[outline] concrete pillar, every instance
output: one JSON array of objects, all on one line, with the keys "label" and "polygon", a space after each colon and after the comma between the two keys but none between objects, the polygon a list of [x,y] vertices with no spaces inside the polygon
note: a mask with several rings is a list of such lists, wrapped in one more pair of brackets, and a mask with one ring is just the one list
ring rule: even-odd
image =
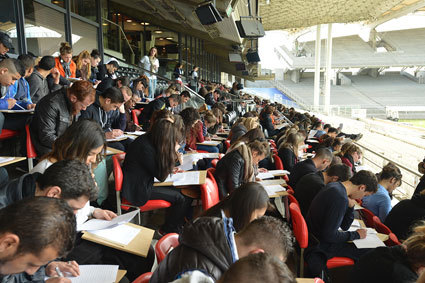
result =
[{"label": "concrete pillar", "polygon": [[317,25],[316,35],[315,50],[315,64],[314,85],[314,109],[318,109],[319,105],[320,93],[320,71],[321,51],[321,25]]},{"label": "concrete pillar", "polygon": [[330,93],[331,85],[332,65],[332,24],[328,24],[327,48],[326,53],[326,61],[325,82],[325,89],[324,93],[325,95],[324,107],[326,114],[330,114]]},{"label": "concrete pillar", "polygon": [[295,83],[299,83],[300,79],[300,70],[298,69],[294,69],[296,70],[291,70],[290,73],[290,77],[291,81],[293,81]]}]

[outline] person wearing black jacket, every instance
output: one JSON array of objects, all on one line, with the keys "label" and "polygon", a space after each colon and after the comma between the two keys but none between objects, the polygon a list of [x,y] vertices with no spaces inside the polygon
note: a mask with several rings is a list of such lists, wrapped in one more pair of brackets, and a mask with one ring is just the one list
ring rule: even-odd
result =
[{"label": "person wearing black jacket", "polygon": [[309,208],[314,198],[320,191],[324,189],[327,184],[333,182],[344,182],[348,180],[351,176],[351,171],[349,167],[344,164],[337,164],[328,168],[328,170],[324,172],[319,171],[314,173],[310,173],[302,177],[298,183],[296,187],[294,196],[297,200],[299,204],[302,213],[305,218]]},{"label": "person wearing black jacket", "polygon": [[389,247],[379,247],[361,257],[354,267],[351,274],[352,282],[373,283],[379,282],[392,283],[407,283],[424,282],[417,279],[421,273],[424,274],[425,266],[425,226],[422,225],[415,228],[413,234],[401,245]]},{"label": "person wearing black jacket", "polygon": [[223,216],[223,218],[207,217],[202,217],[195,220],[191,223],[186,224],[179,238],[179,245],[170,252],[167,256],[159,265],[150,279],[150,283],[155,283],[170,282],[176,279],[178,275],[188,271],[199,270],[216,280],[238,259],[246,256],[250,254],[263,251],[277,257],[284,262],[292,249],[292,234],[288,226],[281,221],[273,217],[265,216],[259,218],[250,223],[242,230],[235,235],[231,220]]},{"label": "person wearing black jacket", "polygon": [[[326,187],[318,193],[312,202],[306,218],[309,234],[309,240],[311,240],[305,254],[305,258],[309,269],[312,276],[316,277],[320,276],[322,272],[326,271],[326,264],[327,260],[333,257],[348,257],[358,261],[360,256],[368,251],[368,249],[357,249],[353,243],[346,242],[366,237],[366,229],[358,229],[355,231],[347,231],[350,227],[354,219],[354,211],[355,199],[360,199],[366,195],[374,194],[377,190],[377,180],[375,175],[371,171],[362,170],[353,176],[350,180],[343,182],[337,182],[329,183]],[[339,232],[339,227],[343,230]]]},{"label": "person wearing black jacket", "polygon": [[118,70],[119,66],[118,62],[114,60],[111,60],[109,63],[100,65],[98,66],[97,79],[97,80],[101,81],[105,79],[105,78],[109,78],[113,79],[113,77],[114,73]]},{"label": "person wearing black jacket", "polygon": [[90,82],[86,81],[77,81],[69,88],[63,88],[44,97],[37,103],[31,124],[30,123],[31,138],[38,156],[42,156],[48,153],[52,148],[52,146],[57,137],[64,133],[65,131],[75,119],[75,116],[88,107],[95,101],[95,90]]},{"label": "person wearing black jacket", "polygon": [[140,115],[140,122],[146,132],[150,127],[150,120],[154,112],[160,110],[172,108],[178,106],[180,102],[181,97],[177,94],[173,94],[168,97],[163,97],[152,100],[149,104],[145,106],[145,107]]},{"label": "person wearing black jacket", "polygon": [[[106,139],[113,139],[123,135],[123,131],[120,129],[113,129],[110,116],[110,113],[118,109],[124,102],[124,98],[122,92],[117,88],[111,87],[96,96],[95,102],[85,110],[81,112],[79,119],[90,119],[95,121],[99,123],[104,131]],[[124,141],[118,141],[114,142],[109,142],[108,145],[112,147],[120,150],[125,151],[128,142]]]},{"label": "person wearing black jacket", "polygon": [[5,60],[3,59],[7,59],[10,57],[7,55],[7,51],[8,53],[10,49],[13,49],[12,41],[10,37],[7,33],[0,31],[0,61]]},{"label": "person wearing black jacket", "polygon": [[272,120],[271,115],[273,115],[273,106],[269,105],[261,112],[260,117],[260,123],[263,128],[263,130],[267,130],[268,137],[272,138],[271,137],[276,135],[281,131],[277,129],[276,130]]},{"label": "person wearing black jacket", "polygon": [[168,209],[165,222],[161,229],[163,233],[179,232],[185,221],[184,218],[188,213],[192,202],[191,198],[187,197],[181,193],[180,189],[165,187],[154,187],[154,178],[163,181],[172,173],[177,159],[177,150],[182,139],[181,134],[175,124],[168,119],[160,119],[155,122],[155,124],[146,134],[139,137],[130,144],[122,167],[124,177],[122,187],[122,196],[128,201],[134,205],[141,206],[145,205],[148,200],[164,200],[171,203],[171,207]]},{"label": "person wearing black jacket", "polygon": [[425,191],[418,194],[414,194],[411,199],[406,199],[401,201],[394,206],[389,213],[386,218],[384,224],[389,227],[394,234],[401,240],[406,239],[410,233],[413,227],[421,221],[425,220]]},{"label": "person wearing black jacket", "polygon": [[289,180],[289,184],[295,191],[298,182],[304,175],[315,172],[325,170],[331,163],[333,158],[333,154],[327,148],[321,148],[316,151],[314,158],[308,159],[297,163],[290,172]]},{"label": "person wearing black jacket", "polygon": [[103,81],[99,83],[96,89],[98,93],[101,92],[102,92],[111,87],[115,87],[120,88],[124,86],[127,86],[127,88],[130,84],[130,78],[126,76],[122,76],[115,79],[108,77],[102,80]]}]

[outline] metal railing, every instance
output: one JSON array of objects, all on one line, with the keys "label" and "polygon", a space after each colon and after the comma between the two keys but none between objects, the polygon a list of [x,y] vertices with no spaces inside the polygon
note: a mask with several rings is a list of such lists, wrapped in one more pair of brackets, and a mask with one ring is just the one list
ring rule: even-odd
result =
[{"label": "metal railing", "polygon": [[402,185],[393,192],[393,196],[399,200],[406,199],[411,197],[419,181],[422,176],[417,172],[403,165],[368,147],[357,142],[356,144],[364,150],[363,159],[364,165],[368,165],[371,169],[375,169],[375,172],[380,172],[384,166],[390,162],[394,164],[399,168],[402,173],[403,177],[402,181]]},{"label": "metal railing", "polygon": [[[107,40],[104,41],[104,48],[109,49],[113,51],[115,51],[123,55],[123,56],[127,55],[126,52],[123,52],[123,43],[121,42],[125,42],[127,47],[130,52],[130,58],[125,58],[127,59],[129,63],[134,63],[135,57],[135,53],[131,45],[126,36],[124,31],[121,26],[105,18],[102,18],[103,23],[105,23],[104,27],[103,28],[105,31]],[[109,29],[109,25],[114,26],[118,34],[118,42],[114,41],[116,40],[116,34],[114,34],[113,29]]]},{"label": "metal railing", "polygon": [[308,105],[301,97],[297,95],[282,83],[278,81],[274,81],[271,83],[275,86],[274,87],[281,91],[287,96],[296,102],[296,104],[306,110],[308,110]]}]

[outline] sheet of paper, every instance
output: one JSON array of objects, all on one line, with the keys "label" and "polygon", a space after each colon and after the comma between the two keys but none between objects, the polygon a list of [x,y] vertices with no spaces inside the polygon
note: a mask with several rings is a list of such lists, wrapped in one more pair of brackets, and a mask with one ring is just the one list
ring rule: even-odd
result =
[{"label": "sheet of paper", "polygon": [[308,139],[312,139],[317,132],[317,130],[310,130],[309,134],[308,135]]},{"label": "sheet of paper", "polygon": [[0,157],[0,163],[4,163],[14,160],[14,157]]},{"label": "sheet of paper", "polygon": [[205,141],[201,143],[198,144],[213,146],[216,146],[221,143],[217,141]]},{"label": "sheet of paper", "polygon": [[199,184],[199,181],[200,175],[198,171],[192,171],[188,172],[181,173],[183,176],[184,177],[180,179],[173,182],[174,187],[175,186],[192,185]]},{"label": "sheet of paper", "polygon": [[368,231],[365,239],[361,239],[355,240],[353,242],[356,246],[358,249],[367,248],[374,248],[384,246],[386,245],[381,241],[376,233],[372,233]]},{"label": "sheet of paper", "polygon": [[104,229],[92,231],[87,231],[90,232],[90,233],[107,240],[121,245],[124,246],[128,245],[137,235],[140,231],[140,229],[127,225],[123,224],[121,225],[115,226],[111,228]]},{"label": "sheet of paper", "polygon": [[81,225],[78,225],[77,230],[80,231],[86,230],[89,231],[104,229],[120,224],[122,224],[130,222],[135,216],[138,212],[138,210],[135,210],[128,213],[120,215],[109,221],[107,220],[96,219],[92,219],[87,221]]},{"label": "sheet of paper", "polygon": [[286,170],[270,170],[267,172],[273,175],[285,174],[288,175],[290,174],[290,172]]},{"label": "sheet of paper", "polygon": [[108,142],[120,141],[125,139],[129,137],[125,135],[121,135],[121,136],[114,138],[105,140]]},{"label": "sheet of paper", "polygon": [[361,205],[356,204],[354,207],[354,210],[361,210],[364,208],[360,206]]},{"label": "sheet of paper", "polygon": [[13,113],[31,113],[35,111],[34,109],[30,109],[30,110],[25,109],[13,110],[8,109],[6,110],[0,110],[0,112]]},{"label": "sheet of paper", "polygon": [[269,196],[277,195],[275,194],[278,192],[285,191],[285,188],[279,185],[271,185],[267,186],[264,186],[265,189]]},{"label": "sheet of paper", "polygon": [[356,227],[360,228],[361,226],[360,222],[358,220],[354,219],[351,225],[351,227]]},{"label": "sheet of paper", "polygon": [[274,175],[269,172],[263,172],[265,173],[260,173],[255,177],[262,179],[262,180],[266,179],[270,179],[274,178]]},{"label": "sheet of paper", "polygon": [[187,154],[183,155],[183,163],[179,166],[179,169],[186,171],[194,169],[193,168],[193,164],[197,162],[201,159],[205,158],[209,158],[213,159],[215,158],[219,158],[219,154],[217,153],[195,153],[193,154]]},{"label": "sheet of paper", "polygon": [[118,269],[118,265],[79,265],[80,272],[80,276],[76,277],[68,277],[72,283],[88,283],[86,282],[95,283],[112,283],[116,281]]},{"label": "sheet of paper", "polygon": [[306,141],[309,143],[319,143],[319,141],[314,139],[307,139]]},{"label": "sheet of paper", "polygon": [[126,134],[130,135],[134,135],[139,136],[143,135],[147,132],[141,131],[135,131],[133,132],[126,132]]},{"label": "sheet of paper", "polygon": [[276,125],[275,128],[280,130],[281,129],[287,126],[289,124],[287,123],[282,123],[284,124]]}]

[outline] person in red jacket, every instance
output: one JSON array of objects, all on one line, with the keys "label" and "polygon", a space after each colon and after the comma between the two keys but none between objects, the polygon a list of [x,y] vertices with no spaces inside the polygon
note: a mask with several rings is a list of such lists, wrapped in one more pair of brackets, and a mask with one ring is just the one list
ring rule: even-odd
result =
[{"label": "person in red jacket", "polygon": [[55,62],[56,62],[55,66],[59,71],[60,75],[65,78],[76,78],[76,65],[74,61],[72,61],[72,55],[73,51],[71,46],[66,42],[62,42],[59,50],[60,52],[60,56],[55,58]]}]

